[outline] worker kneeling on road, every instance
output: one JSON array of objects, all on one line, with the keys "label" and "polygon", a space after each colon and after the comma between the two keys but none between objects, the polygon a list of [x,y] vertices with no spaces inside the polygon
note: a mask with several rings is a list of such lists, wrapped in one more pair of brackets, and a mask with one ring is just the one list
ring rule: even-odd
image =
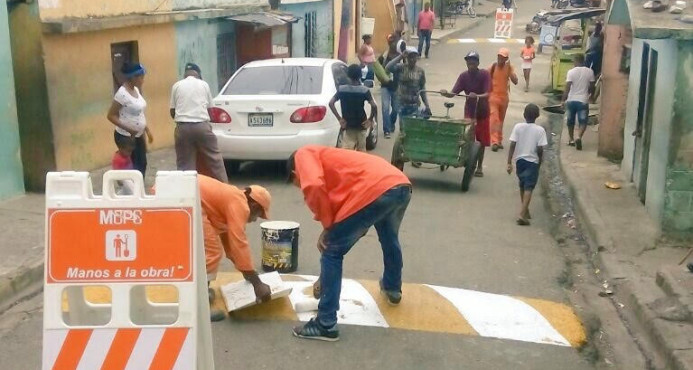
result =
[{"label": "worker kneeling on road", "polygon": [[365,235],[372,225],[376,228],[384,258],[384,273],[380,283],[381,292],[390,304],[397,305],[402,300],[401,287],[402,255],[398,234],[403,217],[411,197],[411,182],[402,172],[380,157],[360,152],[321,146],[305,146],[294,153],[288,161],[289,179],[302,190],[306,203],[324,229],[319,238],[317,247],[321,253],[321,293],[317,316],[301,327],[294,328],[293,332],[296,337],[329,341],[338,341],[339,335],[336,325],[342,281],[342,265],[344,257],[359,239]]},{"label": "worker kneeling on road", "polygon": [[[262,282],[255,271],[245,230],[245,224],[256,221],[258,217],[267,219],[271,198],[269,192],[261,186],[253,185],[242,190],[236,187],[203,175],[198,175],[198,180],[201,200],[207,273],[208,281],[215,279],[222,256],[222,250],[234,265],[253,286],[257,301],[264,302],[270,299],[271,292],[270,287]],[[212,312],[213,321],[223,320],[225,315],[219,312]],[[210,304],[214,298],[214,291],[210,289]]]}]

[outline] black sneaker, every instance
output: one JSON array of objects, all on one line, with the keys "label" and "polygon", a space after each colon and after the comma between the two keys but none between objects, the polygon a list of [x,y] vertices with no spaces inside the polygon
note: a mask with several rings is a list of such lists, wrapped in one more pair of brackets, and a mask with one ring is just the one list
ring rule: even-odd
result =
[{"label": "black sneaker", "polygon": [[226,315],[222,310],[213,308],[211,309],[210,310],[210,321],[215,322],[221,321],[225,320],[226,316]]},{"label": "black sneaker", "polygon": [[379,282],[380,288],[380,292],[387,300],[389,304],[393,306],[397,306],[401,302],[402,296],[401,292],[389,291],[384,289],[383,284],[381,279]]},{"label": "black sneaker", "polygon": [[300,338],[309,339],[320,340],[325,341],[334,342],[339,340],[339,332],[336,328],[336,325],[331,328],[325,328],[317,322],[317,318],[311,318],[306,324],[302,326],[294,327],[293,331],[293,335]]},{"label": "black sneaker", "polygon": [[575,142],[576,149],[578,150],[582,150],[582,143],[581,139],[577,139]]},{"label": "black sneaker", "polygon": [[693,263],[689,263],[687,266],[688,270],[692,273],[693,273]]},{"label": "black sneaker", "polygon": [[498,144],[493,144],[491,148],[491,149],[493,152],[497,152],[499,148]]},{"label": "black sneaker", "polygon": [[387,131],[384,135],[384,136],[386,139],[390,139],[391,138],[391,134],[388,132]]}]

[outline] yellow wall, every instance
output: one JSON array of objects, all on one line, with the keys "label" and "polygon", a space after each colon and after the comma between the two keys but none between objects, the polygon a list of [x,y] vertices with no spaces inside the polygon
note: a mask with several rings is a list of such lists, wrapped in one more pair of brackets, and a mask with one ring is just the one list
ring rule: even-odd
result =
[{"label": "yellow wall", "polygon": [[365,2],[366,12],[367,16],[375,19],[375,25],[372,44],[377,54],[381,54],[387,50],[387,43],[386,36],[393,32],[395,27],[394,23],[395,17],[395,11],[393,1],[373,0]]},{"label": "yellow wall", "polygon": [[154,148],[169,146],[173,143],[173,126],[169,113],[169,97],[171,85],[177,80],[175,33],[173,24],[166,24],[65,35],[43,35],[43,45],[50,109],[53,127],[57,170],[88,170],[109,164],[114,151],[113,134],[114,127],[105,117],[113,98],[111,55],[110,47],[112,43],[138,40],[139,60],[147,70],[143,90],[143,94],[148,104],[145,113],[147,121],[155,139]]},{"label": "yellow wall", "polygon": [[156,10],[159,11],[170,11],[173,2],[170,0],[112,0],[108,1],[86,0],[38,0],[40,11],[41,20],[52,19],[58,19],[64,17],[84,17],[93,16],[97,17],[112,16],[127,14],[148,12]]}]

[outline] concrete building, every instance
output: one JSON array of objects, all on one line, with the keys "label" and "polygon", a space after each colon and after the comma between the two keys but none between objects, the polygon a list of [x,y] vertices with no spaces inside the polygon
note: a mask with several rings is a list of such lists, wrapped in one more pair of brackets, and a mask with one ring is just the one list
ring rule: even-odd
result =
[{"label": "concrete building", "polygon": [[278,9],[296,16],[298,20],[291,28],[292,57],[308,57],[333,58],[333,47],[335,40],[334,36],[333,7],[331,0],[283,0]]},{"label": "concrete building", "polygon": [[[693,233],[693,94],[693,24],[678,21],[679,16],[667,12],[655,13],[643,8],[641,2],[632,0],[614,0],[608,18],[608,25],[629,29],[632,34],[632,42],[630,46],[620,48],[619,66],[628,76],[628,86],[622,134],[623,142],[622,171],[634,182],[641,200],[652,217],[657,220],[665,233]],[[603,112],[619,106],[619,101],[605,101],[601,102]],[[620,44],[607,41],[607,47],[618,48]],[[617,136],[618,130],[611,126],[605,129]],[[617,82],[616,88],[623,83]]]},{"label": "concrete building", "polygon": [[76,0],[69,1],[41,0],[37,1],[13,2],[9,10],[9,17],[23,163],[27,188],[40,191],[44,188],[45,172],[53,170],[91,170],[108,164],[115,148],[113,141],[113,126],[105,117],[114,92],[120,84],[119,67],[126,61],[140,62],[147,68],[147,74],[142,92],[148,103],[146,112],[147,120],[155,138],[154,149],[172,145],[174,127],[168,112],[170,88],[182,75],[184,63],[195,62],[201,66],[204,78],[215,93],[240,65],[251,60],[290,55],[291,41],[289,30],[293,17],[267,12],[270,8],[269,0],[150,0],[132,1]]},{"label": "concrete building", "polygon": [[0,115],[1,119],[0,124],[0,174],[0,199],[4,199],[24,193],[24,185],[20,149],[20,144],[16,108],[15,89],[12,71],[12,60],[9,42],[9,31],[6,4],[4,0],[0,5],[0,68],[3,72],[0,76]]}]

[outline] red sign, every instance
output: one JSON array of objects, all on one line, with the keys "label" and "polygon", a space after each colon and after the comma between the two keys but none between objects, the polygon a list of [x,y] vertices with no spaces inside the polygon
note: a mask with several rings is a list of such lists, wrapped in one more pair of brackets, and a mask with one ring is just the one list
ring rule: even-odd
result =
[{"label": "red sign", "polygon": [[159,282],[192,281],[193,246],[192,239],[192,208],[134,209],[110,209],[48,209],[47,283],[82,282],[88,283],[111,282]]}]

